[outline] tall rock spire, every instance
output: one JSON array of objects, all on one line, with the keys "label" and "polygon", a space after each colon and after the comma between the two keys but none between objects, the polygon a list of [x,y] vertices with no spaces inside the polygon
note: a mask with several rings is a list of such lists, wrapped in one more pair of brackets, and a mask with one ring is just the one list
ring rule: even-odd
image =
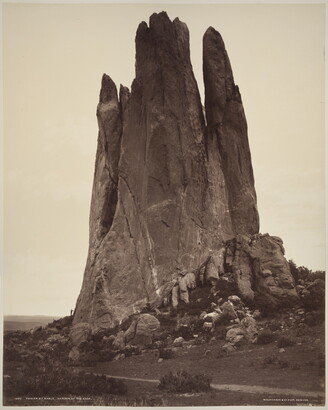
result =
[{"label": "tall rock spire", "polygon": [[[208,124],[206,128],[199,92],[190,60],[188,27],[178,19],[171,21],[164,12],[151,15],[148,26],[144,21],[139,25],[136,36],[136,75],[131,88],[131,96],[126,88],[121,87],[119,102],[115,85],[107,75],[103,78],[98,109],[99,137],[90,218],[90,247],[82,288],[75,311],[74,323],[87,322],[96,327],[112,327],[125,317],[149,303],[157,306],[171,291],[177,275],[177,269],[185,271],[195,270],[207,259],[210,249],[219,249],[224,241],[233,237],[238,233],[258,232],[256,201],[245,120],[239,94],[233,83],[232,73],[223,47],[215,44],[217,35],[207,31],[204,41],[204,74],[206,90],[206,115]],[[209,55],[214,50],[213,58]]]},{"label": "tall rock spire", "polygon": [[220,156],[223,173],[225,178],[228,195],[229,208],[231,215],[233,230],[237,233],[257,233],[259,229],[259,223],[252,165],[247,132],[247,124],[239,90],[235,84],[229,59],[221,35],[211,26],[206,32],[203,38],[203,70],[205,90],[205,104],[208,132],[208,136],[212,144],[217,144]]}]

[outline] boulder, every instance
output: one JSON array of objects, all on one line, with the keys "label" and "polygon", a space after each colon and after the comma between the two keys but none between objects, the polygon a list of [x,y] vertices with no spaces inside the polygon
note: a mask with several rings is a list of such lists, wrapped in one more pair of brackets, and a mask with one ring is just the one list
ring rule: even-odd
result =
[{"label": "boulder", "polygon": [[242,344],[246,343],[247,341],[246,331],[244,327],[239,326],[229,329],[226,335],[226,341],[232,345],[235,346],[239,346]]},{"label": "boulder", "polygon": [[179,286],[177,283],[177,285],[173,287],[171,296],[172,300],[172,304],[173,308],[177,308],[177,307],[179,303],[180,295],[179,290]]},{"label": "boulder", "polygon": [[246,316],[245,318],[241,320],[241,324],[245,329],[246,333],[246,337],[248,341],[252,343],[256,343],[257,342],[258,334],[258,329],[257,324],[254,318],[249,316]]},{"label": "boulder", "polygon": [[254,235],[238,235],[226,245],[233,255],[232,267],[234,275],[234,279],[238,289],[239,296],[246,302],[255,302],[261,309],[273,309],[280,306],[287,306],[297,303],[298,297],[293,276],[292,276],[289,265],[284,256],[284,250],[281,238],[271,236],[267,234],[258,234]]},{"label": "boulder", "polygon": [[205,276],[206,281],[211,283],[214,287],[216,285],[217,281],[219,278],[224,272],[224,265],[225,247],[221,247],[219,250],[213,251],[212,251],[210,256],[206,265]]},{"label": "boulder", "polygon": [[74,346],[70,351],[68,356],[69,360],[73,362],[77,362],[79,360],[80,356],[80,352],[78,347],[76,346]]},{"label": "boulder", "polygon": [[90,324],[83,322],[84,323],[79,323],[74,325],[71,330],[70,333],[69,337],[71,342],[73,346],[78,346],[82,343],[88,341],[91,335],[91,330],[92,332],[91,326]]},{"label": "boulder", "polygon": [[231,343],[227,343],[222,346],[222,350],[227,354],[231,353],[235,351],[236,351],[236,347],[232,344]]},{"label": "boulder", "polygon": [[119,353],[115,355],[113,359],[113,361],[117,361],[124,360],[125,358],[125,354],[123,353]]},{"label": "boulder", "polygon": [[182,346],[183,342],[185,342],[184,338],[183,337],[179,337],[177,338],[173,341],[173,345],[177,347]]},{"label": "boulder", "polygon": [[125,340],[124,333],[123,331],[119,331],[115,338],[115,339],[112,344],[113,349],[116,350],[120,350],[124,349],[125,345]]},{"label": "boulder", "polygon": [[178,281],[179,291],[179,299],[186,303],[189,303],[189,290],[194,289],[196,286],[196,281],[195,274],[191,272],[189,272],[184,275],[179,277]]},{"label": "boulder", "polygon": [[229,320],[237,319],[238,317],[232,304],[228,302],[224,302],[221,307],[222,311],[222,318]]},{"label": "boulder", "polygon": [[153,339],[154,334],[160,329],[160,323],[157,318],[149,314],[141,314],[133,320],[130,326],[124,334],[125,343],[128,343],[132,345],[138,345],[142,346],[151,344]]}]

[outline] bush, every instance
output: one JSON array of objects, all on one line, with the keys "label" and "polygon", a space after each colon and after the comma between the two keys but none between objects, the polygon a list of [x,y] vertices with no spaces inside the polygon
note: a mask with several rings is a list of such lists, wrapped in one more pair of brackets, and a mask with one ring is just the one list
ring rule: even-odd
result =
[{"label": "bush", "polygon": [[193,375],[184,371],[178,371],[175,375],[171,372],[165,375],[160,379],[160,383],[157,387],[161,390],[174,393],[182,393],[201,392],[210,390],[210,386],[211,378],[203,374],[197,374]]},{"label": "bush", "polygon": [[279,367],[282,368],[288,368],[289,366],[289,362],[284,360],[278,360],[278,362],[277,362]]},{"label": "bush", "polygon": [[71,363],[70,362],[70,366],[80,366],[91,367],[95,365],[99,360],[99,357],[97,353],[91,352],[82,352],[80,355],[78,360]]},{"label": "bush", "polygon": [[161,358],[165,360],[173,358],[174,354],[173,350],[171,349],[160,348],[159,351],[159,358]]},{"label": "bush", "polygon": [[277,357],[273,356],[269,356],[263,359],[263,365],[272,364],[273,364],[277,362]]},{"label": "bush", "polygon": [[[129,345],[119,352],[126,354],[125,355],[126,357],[130,357],[132,355],[137,355],[141,354],[141,350],[140,346],[135,346]],[[111,360],[115,357],[116,353],[114,352],[112,352],[113,356],[111,358],[105,359],[107,360]],[[109,353],[109,350],[108,351]]]},{"label": "bush", "polygon": [[9,396],[23,396],[34,397],[52,395],[78,395],[117,394],[125,394],[127,390],[126,386],[122,381],[109,378],[103,375],[101,376],[84,373],[75,373],[62,366],[59,362],[51,363],[48,360],[38,361],[31,358],[26,364],[22,372],[14,377],[4,379],[4,395]]},{"label": "bush", "polygon": [[271,321],[270,321],[269,325],[269,329],[272,331],[275,331],[280,330],[281,326],[281,321],[280,321],[276,319],[275,319]]},{"label": "bush", "polygon": [[292,346],[296,344],[296,341],[290,337],[289,336],[281,335],[278,338],[277,343],[277,347],[280,348]]},{"label": "bush", "polygon": [[264,330],[258,334],[257,344],[258,344],[262,345],[271,343],[275,341],[276,337],[274,333],[268,330]]},{"label": "bush", "polygon": [[55,320],[47,326],[50,328],[56,328],[59,330],[61,330],[65,328],[66,327],[70,327],[72,324],[73,318],[72,314],[71,316],[66,316],[60,319],[56,320]]},{"label": "bush", "polygon": [[22,357],[19,351],[18,351],[13,347],[8,347],[4,346],[3,353],[3,361],[6,362],[12,361],[16,361],[18,362],[22,360]]}]

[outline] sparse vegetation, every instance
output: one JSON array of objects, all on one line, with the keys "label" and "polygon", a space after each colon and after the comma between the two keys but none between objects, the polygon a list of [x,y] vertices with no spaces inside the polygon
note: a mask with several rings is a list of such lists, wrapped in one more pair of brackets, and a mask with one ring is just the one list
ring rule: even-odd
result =
[{"label": "sparse vegetation", "polygon": [[185,371],[178,371],[175,375],[171,372],[162,377],[158,386],[158,389],[173,393],[181,393],[202,392],[210,390],[210,386],[211,378],[203,374],[191,374]]},{"label": "sparse vegetation", "polygon": [[262,363],[264,364],[262,365],[265,365],[277,363],[278,360],[276,356],[269,356],[264,358]]},{"label": "sparse vegetation", "polygon": [[279,368],[288,368],[289,366],[289,362],[285,360],[278,360],[278,362],[277,363]]},{"label": "sparse vegetation", "polygon": [[278,348],[282,348],[292,346],[296,344],[296,343],[295,339],[291,338],[290,336],[284,335],[279,335],[277,342],[277,346]]},{"label": "sparse vegetation", "polygon": [[110,394],[125,394],[127,390],[126,386],[122,381],[96,375],[71,371],[63,366],[58,362],[54,362],[47,360],[40,360],[36,357],[29,357],[20,373],[14,378],[4,378],[4,396],[10,396],[43,397],[49,395],[87,395]]},{"label": "sparse vegetation", "polygon": [[258,335],[257,343],[261,345],[268,344],[274,342],[276,338],[276,335],[272,332],[269,330],[265,330],[261,332]]},{"label": "sparse vegetation", "polygon": [[174,353],[172,349],[164,348],[160,348],[159,351],[159,358],[161,358],[165,360],[170,359],[172,359],[174,357]]}]

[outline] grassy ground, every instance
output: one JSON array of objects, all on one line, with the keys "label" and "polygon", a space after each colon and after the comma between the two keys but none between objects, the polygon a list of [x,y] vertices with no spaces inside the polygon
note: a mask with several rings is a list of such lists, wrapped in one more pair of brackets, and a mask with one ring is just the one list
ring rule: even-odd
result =
[{"label": "grassy ground", "polygon": [[[192,373],[205,373],[212,377],[212,383],[223,384],[240,384],[287,388],[292,388],[307,391],[322,391],[324,381],[324,372],[320,358],[322,351],[321,343],[310,345],[300,338],[297,345],[284,348],[284,352],[280,353],[275,343],[262,346],[258,345],[246,345],[228,356],[222,356],[220,352],[220,342],[211,342],[200,346],[196,346],[176,348],[174,358],[158,363],[157,351],[150,352],[137,356],[131,356],[122,361],[99,363],[90,370],[115,376],[125,376],[149,379],[158,379],[163,375],[171,370],[180,370],[184,369]],[[281,363],[266,364],[269,357],[276,357],[278,361],[287,363],[287,367],[281,367]]]},{"label": "grassy ground", "polygon": [[[158,363],[158,352],[154,350],[128,357],[124,360],[99,363],[92,367],[78,369],[78,370],[129,378],[152,379],[159,379],[170,371],[185,370],[191,373],[204,373],[212,377],[212,384],[236,384],[241,385],[296,389],[304,392],[309,391],[320,392],[324,391],[324,373],[322,353],[323,347],[322,329],[312,328],[312,334],[298,338],[296,346],[284,347],[285,351],[280,353],[275,342],[265,345],[246,345],[228,356],[222,356],[220,347],[224,341],[209,342],[198,346],[184,346],[175,349],[173,358]],[[162,392],[157,389],[157,383],[125,380],[128,390],[124,396],[94,396],[72,397],[28,398],[9,398],[5,404],[14,405],[44,406],[49,405],[90,405],[135,406],[196,406],[253,405],[323,405],[323,399],[319,397],[308,398],[304,395],[297,396],[279,395],[212,390],[204,393],[175,394]],[[11,363],[11,367],[5,367],[6,372],[13,375],[19,364]]]},{"label": "grassy ground", "polygon": [[[158,362],[158,349],[148,350],[139,355],[133,355],[122,360],[96,363],[93,367],[69,368],[72,372],[81,371],[120,377],[157,380],[171,371],[185,370],[192,374],[203,373],[211,377],[212,384],[239,385],[249,386],[248,392],[224,391],[212,389],[208,392],[200,393],[177,394],[160,391],[157,387],[158,383],[154,382],[126,380],[127,392],[122,395],[58,395],[47,397],[6,397],[4,405],[46,406],[50,405],[125,406],[201,406],[246,405],[323,405],[323,398],[315,395],[309,398],[304,394],[290,396],[283,394],[275,395],[264,392],[266,387],[298,390],[302,392],[323,392],[325,376],[324,371],[324,330],[319,326],[308,328],[306,335],[295,337],[296,344],[281,350],[275,341],[265,345],[249,344],[239,347],[238,350],[226,356],[222,351],[223,340],[217,340],[198,345],[187,344],[173,349],[173,358]],[[9,361],[4,363],[4,375],[14,380],[24,363]],[[263,393],[252,391],[252,386],[263,386]]]}]

